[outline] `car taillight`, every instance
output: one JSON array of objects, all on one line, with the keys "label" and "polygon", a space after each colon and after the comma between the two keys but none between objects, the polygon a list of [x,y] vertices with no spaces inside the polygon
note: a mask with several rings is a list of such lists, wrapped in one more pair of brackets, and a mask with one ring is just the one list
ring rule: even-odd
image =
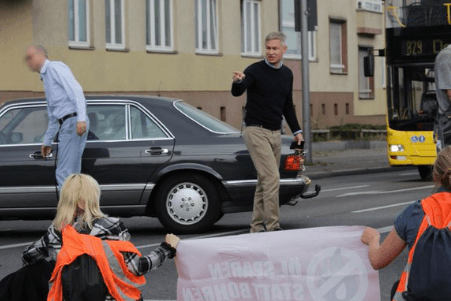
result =
[{"label": "car taillight", "polygon": [[287,155],[285,159],[284,169],[287,171],[301,171],[303,168],[304,158],[301,152],[296,151],[295,154]]}]

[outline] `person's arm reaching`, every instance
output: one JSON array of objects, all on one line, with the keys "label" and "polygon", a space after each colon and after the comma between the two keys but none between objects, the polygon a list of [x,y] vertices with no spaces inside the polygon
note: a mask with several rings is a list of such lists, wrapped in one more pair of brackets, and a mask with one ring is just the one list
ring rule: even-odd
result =
[{"label": "person's arm reaching", "polygon": [[369,246],[369,250],[368,254],[371,265],[376,270],[382,269],[388,265],[403,251],[406,246],[406,242],[401,239],[396,232],[394,227],[380,246],[380,236],[379,232],[375,228],[367,227],[362,234],[361,241],[365,244]]},{"label": "person's arm reaching", "polygon": [[236,97],[241,96],[249,87],[253,85],[255,80],[254,79],[251,75],[247,73],[246,68],[245,72],[238,71],[234,71],[233,74],[233,81],[231,91],[232,95]]},{"label": "person's arm reaching", "polygon": [[172,234],[167,234],[165,240],[162,244],[149,254],[145,256],[140,257],[133,253],[124,253],[124,257],[129,270],[134,274],[139,276],[145,274],[162,266],[166,259],[175,257],[176,253],[176,248],[178,243],[180,239],[176,236]]}]

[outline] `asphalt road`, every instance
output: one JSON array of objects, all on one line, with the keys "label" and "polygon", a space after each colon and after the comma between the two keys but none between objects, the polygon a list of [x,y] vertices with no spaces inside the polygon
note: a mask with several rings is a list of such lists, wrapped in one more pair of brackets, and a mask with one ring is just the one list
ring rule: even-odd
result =
[{"label": "asphalt road", "polygon": [[[281,208],[282,220],[281,226],[287,230],[326,226],[347,225],[359,225],[375,227],[382,232],[382,239],[386,236],[390,230],[394,219],[408,203],[425,197],[431,193],[433,186],[431,182],[424,182],[419,179],[417,169],[371,174],[347,176],[315,180],[314,183],[322,185],[322,190],[319,196],[313,199],[301,200],[295,207],[285,206]],[[21,267],[20,255],[25,245],[30,242],[39,238],[45,231],[51,221],[0,221],[0,279]],[[144,300],[176,300],[177,273],[173,261],[169,261],[161,268],[147,275],[147,285],[143,288]],[[124,220],[132,235],[132,242],[139,247],[142,253],[149,252],[164,239],[165,231],[156,219],[146,218],[130,218]],[[250,212],[226,215],[207,233],[200,235],[189,235],[181,236],[182,240],[223,235],[237,235],[249,232],[249,226]],[[406,262],[407,254],[406,249],[391,265],[379,272],[381,296],[381,300],[388,300],[391,286],[398,278]]]}]

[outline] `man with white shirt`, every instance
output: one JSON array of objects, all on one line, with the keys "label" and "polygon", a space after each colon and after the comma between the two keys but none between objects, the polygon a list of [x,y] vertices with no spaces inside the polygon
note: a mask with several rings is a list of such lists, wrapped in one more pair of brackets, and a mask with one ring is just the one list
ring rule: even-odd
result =
[{"label": "man with white shirt", "polygon": [[87,139],[87,133],[89,129],[89,121],[86,114],[86,100],[81,86],[76,80],[69,67],[61,62],[53,61],[49,61],[46,49],[44,47],[35,45],[27,48],[25,60],[30,68],[33,72],[38,72],[44,85],[44,89],[46,97],[49,122],[48,126],[41,149],[42,156],[46,157],[50,154],[52,141],[55,135],[59,130],[58,159],[58,163],[56,171],[56,179],[60,189],[66,177],[72,173],[79,173],[81,170],[81,159]]}]

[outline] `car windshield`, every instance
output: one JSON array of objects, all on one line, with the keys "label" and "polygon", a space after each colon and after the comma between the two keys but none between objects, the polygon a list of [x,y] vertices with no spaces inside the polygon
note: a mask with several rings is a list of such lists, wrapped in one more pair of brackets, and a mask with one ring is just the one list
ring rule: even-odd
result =
[{"label": "car windshield", "polygon": [[226,123],[221,121],[214,117],[190,105],[183,101],[178,101],[174,103],[175,108],[188,117],[200,125],[209,130],[216,133],[225,134],[235,133],[239,132],[237,129]]}]

